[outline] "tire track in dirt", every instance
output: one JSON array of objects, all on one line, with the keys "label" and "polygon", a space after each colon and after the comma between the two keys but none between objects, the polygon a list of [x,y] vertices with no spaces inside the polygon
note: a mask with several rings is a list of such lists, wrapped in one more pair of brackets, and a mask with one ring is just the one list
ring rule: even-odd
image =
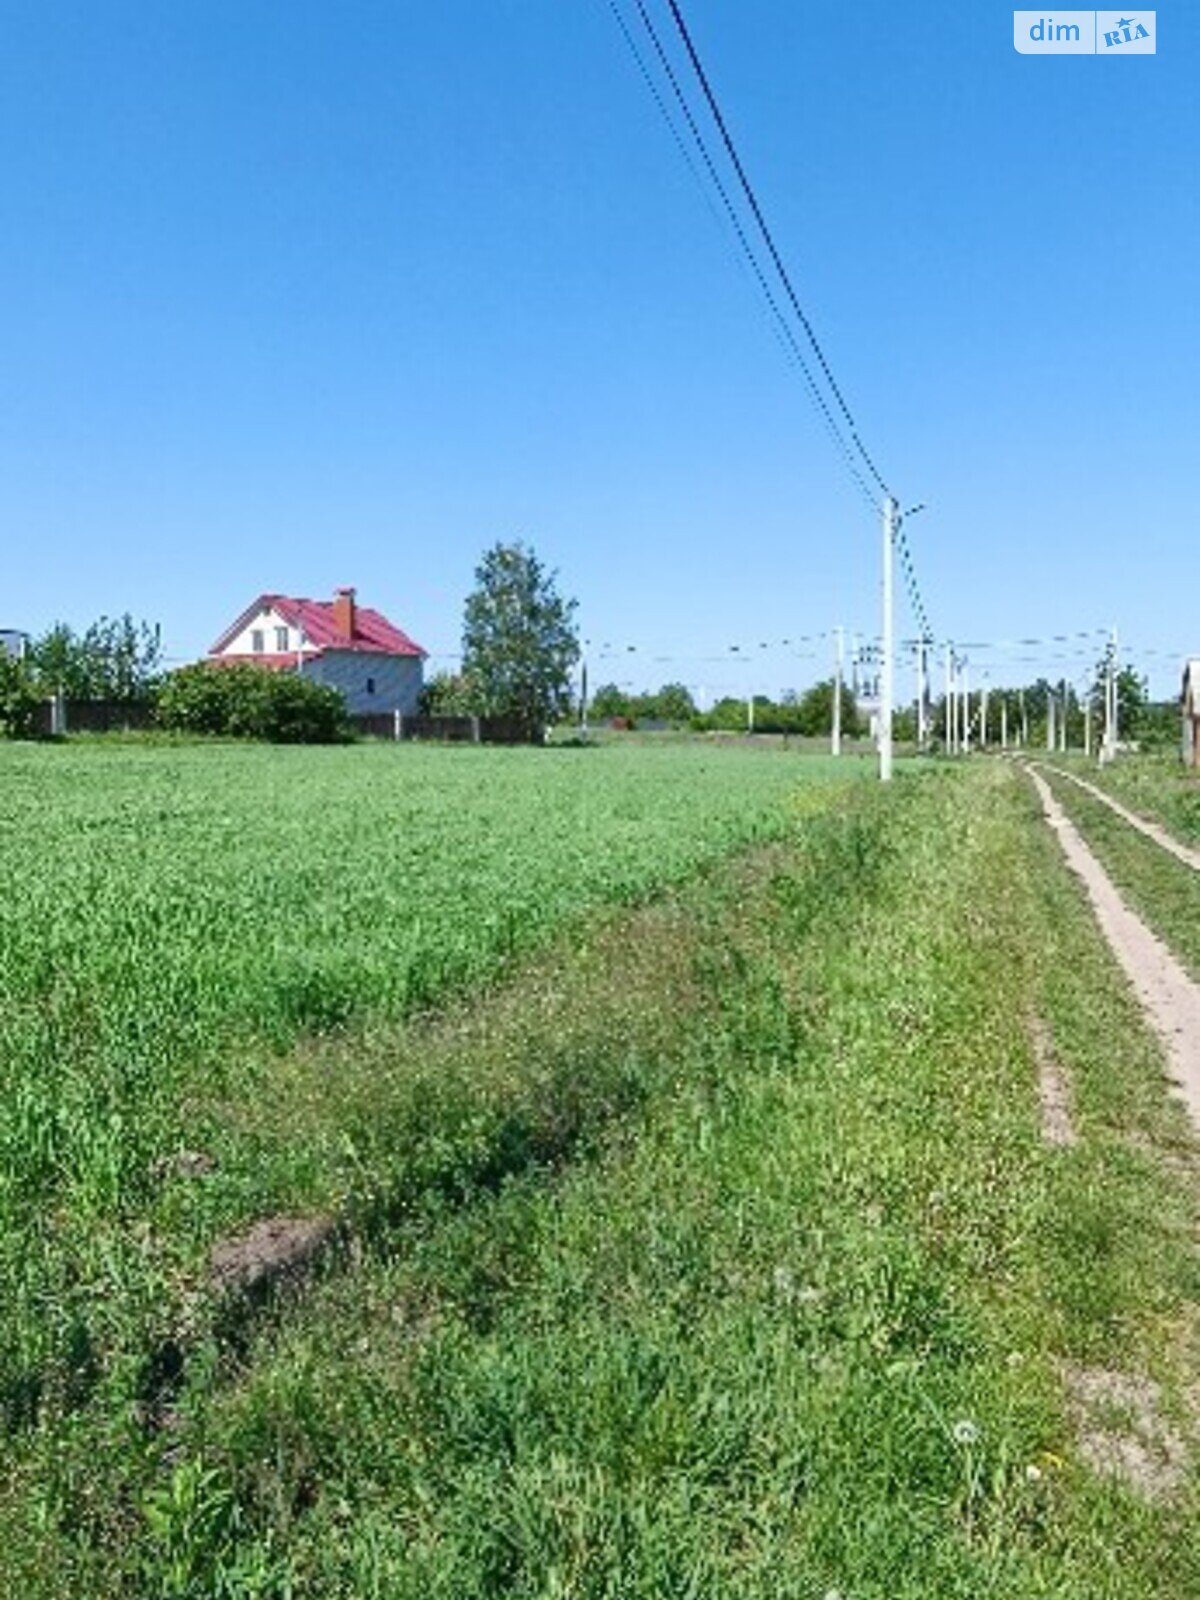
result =
[{"label": "tire track in dirt", "polygon": [[1025,767],[1039,794],[1046,819],[1057,835],[1069,867],[1081,880],[1107,942],[1129,980],[1150,1023],[1164,1045],[1169,1076],[1200,1132],[1200,986],[1183,970],[1160,939],[1125,904],[1113,884],[1059,804],[1045,780],[1032,766]]},{"label": "tire track in dirt", "polygon": [[1193,870],[1200,872],[1200,850],[1190,848],[1176,839],[1163,827],[1139,815],[1095,785],[1076,775],[1056,766],[1050,766],[1047,770],[1052,771],[1055,775],[1068,780],[1100,801],[1130,825]]}]

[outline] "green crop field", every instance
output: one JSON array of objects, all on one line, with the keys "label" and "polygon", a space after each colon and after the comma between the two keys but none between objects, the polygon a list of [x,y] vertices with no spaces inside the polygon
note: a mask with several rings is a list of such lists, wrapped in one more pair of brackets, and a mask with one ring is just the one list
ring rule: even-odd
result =
[{"label": "green crop field", "polygon": [[[869,768],[746,746],[635,743],[590,750],[280,749],[91,743],[0,751],[5,896],[0,915],[0,1404],[0,1596],[194,1600],[445,1596],[445,1600],[787,1600],[1132,1599],[1200,1593],[1192,1392],[1200,1334],[1195,1146],[1163,1087],[1160,1060],[1019,775],[997,762],[902,770],[889,791],[865,780]],[[1055,1149],[1040,1136],[1036,1056],[1048,1038],[1071,1090],[1077,1142]],[[1145,1450],[1140,1476],[1106,1471],[1134,1429]]]},{"label": "green crop field", "polygon": [[[263,1060],[298,1037],[369,1016],[396,1017],[485,980],[587,906],[644,898],[722,852],[785,826],[797,764],[757,752],[543,752],[367,747],[327,750],[83,747],[0,750],[0,846],[7,871],[0,917],[0,1044],[7,1080],[0,1121],[0,1398],[9,1414],[33,1404],[52,1351],[97,1337],[88,1303],[112,1304],[110,1276],[130,1270],[128,1222],[158,1197],[161,1163],[180,1150],[226,1138],[211,1116],[227,1089],[249,1095]],[[803,769],[815,781],[830,773],[817,762]]]}]

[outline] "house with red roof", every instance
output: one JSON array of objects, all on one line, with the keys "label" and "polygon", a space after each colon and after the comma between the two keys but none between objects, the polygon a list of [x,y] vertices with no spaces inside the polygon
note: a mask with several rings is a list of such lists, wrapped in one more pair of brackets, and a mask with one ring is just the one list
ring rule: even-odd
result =
[{"label": "house with red roof", "polygon": [[427,652],[379,612],[357,604],[355,588],[338,588],[331,601],[316,601],[269,593],[260,595],[220,636],[209,651],[209,660],[222,664],[248,663],[279,671],[291,671],[342,691],[349,713],[416,713],[423,684],[423,666]]}]

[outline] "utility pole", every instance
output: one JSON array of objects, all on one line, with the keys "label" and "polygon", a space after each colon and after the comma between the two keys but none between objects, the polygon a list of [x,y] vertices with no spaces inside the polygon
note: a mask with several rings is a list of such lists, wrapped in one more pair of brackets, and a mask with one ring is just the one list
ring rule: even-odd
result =
[{"label": "utility pole", "polygon": [[581,659],[580,720],[579,718],[580,736],[585,740],[589,737],[588,714],[588,667],[586,654],[582,654]]},{"label": "utility pole", "polygon": [[1048,753],[1054,754],[1056,746],[1055,717],[1055,702],[1052,689],[1047,691],[1047,699],[1046,749]]},{"label": "utility pole", "polygon": [[1029,740],[1028,721],[1024,689],[1019,690],[1020,719],[1021,723],[1020,748],[1027,748]]},{"label": "utility pole", "polygon": [[970,702],[969,673],[969,662],[965,658],[962,665],[963,703],[962,748],[964,754],[969,754],[971,745]]},{"label": "utility pole", "polygon": [[988,693],[986,685],[982,685],[980,692],[980,748],[986,751],[988,740]]},{"label": "utility pole", "polygon": [[926,743],[926,735],[925,640],[923,635],[916,645],[916,677],[917,699],[916,719],[917,725],[917,746],[919,751],[923,751]]},{"label": "utility pole", "polygon": [[955,749],[954,732],[954,693],[953,648],[951,644],[946,644],[945,649],[944,714],[944,727],[943,734],[946,753],[953,754]]},{"label": "utility pole", "polygon": [[879,717],[879,776],[881,781],[888,782],[892,776],[893,654],[893,558],[897,503],[891,495],[886,495],[882,506],[882,556],[883,560],[882,583],[882,651]]},{"label": "utility pole", "polygon": [[1083,703],[1084,729],[1084,749],[1085,757],[1090,759],[1091,751],[1091,696],[1089,691]]},{"label": "utility pole", "polygon": [[843,628],[839,625],[835,630],[835,670],[832,712],[831,753],[835,757],[841,755],[841,709],[843,670]]},{"label": "utility pole", "polygon": [[1007,706],[1007,692],[1001,696],[1000,709],[1000,735],[1002,752],[1006,752],[1008,747]]},{"label": "utility pole", "polygon": [[1116,630],[1112,629],[1105,664],[1105,710],[1103,742],[1100,755],[1101,764],[1113,760],[1117,736],[1116,656],[1117,640]]}]

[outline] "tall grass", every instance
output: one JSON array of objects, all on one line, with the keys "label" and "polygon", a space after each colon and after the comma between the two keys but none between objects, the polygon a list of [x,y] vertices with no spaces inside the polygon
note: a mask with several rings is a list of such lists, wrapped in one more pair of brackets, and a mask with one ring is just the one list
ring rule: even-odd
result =
[{"label": "tall grass", "polygon": [[[304,1297],[283,1296],[235,1343],[200,1324],[169,1416],[151,1437],[89,1411],[19,1443],[0,1513],[9,1570],[23,1593],[151,1596],[562,1597],[915,1600],[993,1597],[1126,1600],[1200,1592],[1195,1478],[1155,1497],[1091,1471],[1063,1394],[1064,1364],[1154,1376],[1181,1427],[1197,1298],[1194,1194],[1155,1155],[1170,1140],[1179,1166],[1193,1161],[1148,1038],[1018,778],[1000,768],[974,768],[860,792],[795,821],[787,837],[697,878],[651,909],[601,918],[462,1011],[303,1048],[272,1063],[265,1104],[230,1095],[225,1110],[249,1148],[292,1153],[276,1197],[342,1197],[356,1244]],[[1038,1013],[1076,1087],[1080,1144],[1066,1151],[1041,1142],[1028,1023]]]}]

